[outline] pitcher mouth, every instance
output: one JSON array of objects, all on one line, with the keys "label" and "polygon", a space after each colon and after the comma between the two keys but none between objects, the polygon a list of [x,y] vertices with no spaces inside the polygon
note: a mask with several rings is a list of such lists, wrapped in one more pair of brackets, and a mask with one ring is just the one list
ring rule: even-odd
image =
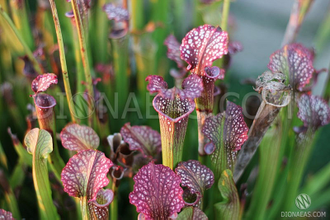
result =
[{"label": "pitcher mouth", "polygon": [[56,104],[56,100],[52,96],[47,94],[39,93],[34,96],[34,100],[35,104],[38,108],[45,109],[53,108]]},{"label": "pitcher mouth", "polygon": [[[161,94],[157,94],[153,100],[153,104],[154,108],[158,113],[167,118],[175,123],[185,118],[194,111],[195,107],[195,104],[193,100],[187,99],[182,99],[178,96],[172,100],[168,98],[163,97]],[[171,106],[165,106],[167,105],[173,105]],[[173,102],[171,103],[168,102]]]}]

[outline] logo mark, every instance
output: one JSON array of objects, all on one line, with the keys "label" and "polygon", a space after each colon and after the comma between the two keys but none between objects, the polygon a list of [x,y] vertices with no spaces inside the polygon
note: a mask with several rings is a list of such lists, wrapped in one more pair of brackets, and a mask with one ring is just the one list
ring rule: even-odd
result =
[{"label": "logo mark", "polygon": [[311,205],[311,201],[310,197],[306,194],[301,194],[297,196],[295,200],[295,204],[298,209],[303,210],[307,209]]}]

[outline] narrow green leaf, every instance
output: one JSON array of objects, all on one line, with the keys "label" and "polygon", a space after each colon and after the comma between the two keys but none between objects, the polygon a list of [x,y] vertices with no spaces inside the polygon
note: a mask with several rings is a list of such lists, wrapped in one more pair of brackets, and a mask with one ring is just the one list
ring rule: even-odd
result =
[{"label": "narrow green leaf", "polygon": [[330,31],[330,9],[329,7],[327,14],[326,12],[326,16],[320,25],[317,31],[315,38],[315,48],[318,54],[322,54],[320,53],[325,49],[327,44],[329,43]]},{"label": "narrow green leaf", "polygon": [[51,135],[45,130],[37,128],[34,128],[27,133],[24,140],[26,147],[27,145],[28,152],[32,154],[33,156],[32,170],[34,185],[36,191],[38,202],[40,214],[43,219],[59,219],[57,212],[52,200],[51,189],[48,176],[47,159],[49,155],[53,150],[53,143]]},{"label": "narrow green leaf", "polygon": [[14,190],[18,187],[22,186],[25,178],[25,173],[28,167],[25,161],[21,158],[18,161],[18,162],[14,168],[10,177],[10,180],[9,180],[11,188]]},{"label": "narrow green leaf", "polygon": [[330,173],[330,163],[329,163],[325,166],[312,177],[300,191],[308,195],[316,194],[318,193],[322,193],[323,189],[330,183],[330,177],[329,179]]},{"label": "narrow green leaf", "polygon": [[[4,195],[6,203],[7,204],[9,209],[12,213],[15,218],[20,219],[21,219],[20,212],[19,212],[17,200],[11,186],[5,173],[1,168],[0,171],[0,186],[3,190]],[[0,219],[2,219],[1,216],[0,214]]]},{"label": "narrow green leaf", "polygon": [[10,0],[9,3],[11,11],[11,16],[15,25],[26,43],[30,49],[34,50],[34,44],[32,32],[30,27],[28,14],[26,8],[27,10],[27,1],[17,0]]},{"label": "narrow green leaf", "polygon": [[281,145],[282,139],[284,135],[280,135],[283,128],[281,125],[280,119],[278,116],[276,125],[271,128],[266,134],[262,140],[260,148],[259,173],[256,184],[253,191],[252,199],[249,210],[248,217],[256,219],[265,219],[265,213],[271,197],[275,183],[278,166],[280,153],[281,149]]},{"label": "narrow green leaf", "polygon": [[223,201],[216,204],[215,205],[216,215],[216,219],[240,219],[239,212],[240,214],[240,206],[239,197],[235,183],[233,179],[233,175],[231,171],[228,169],[223,171],[219,180],[218,185],[219,190],[223,198]]},{"label": "narrow green leaf", "polygon": [[37,60],[36,59],[28,46],[10,18],[0,5],[0,26],[4,29],[1,29],[5,32],[4,36],[11,36],[6,38],[10,44],[14,51],[16,51],[22,55],[22,54],[26,53],[26,54],[33,64],[33,66],[38,73],[42,75],[42,72],[39,65]]},{"label": "narrow green leaf", "polygon": [[14,147],[15,150],[18,155],[19,155],[20,159],[30,167],[32,167],[32,158],[31,156],[24,147],[15,134],[12,133],[10,128],[8,128],[8,132],[12,140]]},{"label": "narrow green leaf", "polygon": [[1,142],[0,143],[0,164],[7,169],[8,169],[7,158],[3,149]]}]

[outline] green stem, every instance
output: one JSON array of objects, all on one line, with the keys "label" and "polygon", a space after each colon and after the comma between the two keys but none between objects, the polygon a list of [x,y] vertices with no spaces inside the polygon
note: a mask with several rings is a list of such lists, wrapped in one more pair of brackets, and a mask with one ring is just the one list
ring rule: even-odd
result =
[{"label": "green stem", "polygon": [[144,22],[143,15],[144,17],[143,10],[143,0],[131,0],[131,13],[132,17],[131,26],[132,31],[135,32],[142,30],[144,26]]},{"label": "green stem", "polygon": [[[175,122],[168,120],[170,119],[164,120],[159,120],[160,124],[161,137],[162,147],[162,162],[164,166],[168,166],[169,167],[173,170],[182,159],[184,142],[185,137],[187,128],[188,120],[188,118],[184,119],[182,119],[181,122]],[[160,115],[160,117],[166,117],[161,115]]]},{"label": "green stem", "polygon": [[16,198],[11,188],[10,187],[9,192],[5,192],[5,199],[9,207],[9,209],[12,213],[14,218],[17,219],[21,219],[21,218],[17,202]]},{"label": "green stem", "polygon": [[111,204],[110,211],[110,219],[113,220],[117,220],[118,218],[118,196],[116,196],[117,192],[118,191],[114,180],[112,183],[112,191],[114,192],[114,196],[113,200]]},{"label": "green stem", "polygon": [[80,202],[79,198],[75,197],[73,198],[76,206],[76,213],[77,219],[82,219],[82,213],[80,205]]},{"label": "green stem", "polygon": [[[92,85],[91,69],[88,57],[87,44],[86,35],[85,37],[85,32],[82,19],[80,14],[77,0],[72,0],[71,2],[77,27],[80,49],[81,57],[84,69],[86,84],[87,92],[90,99],[88,100],[89,110],[89,111],[93,111],[93,105],[92,100],[94,99],[93,84]],[[93,122],[93,117],[91,114],[89,117],[89,124],[91,125]]]},{"label": "green stem", "polygon": [[[249,210],[248,215],[254,219],[265,219],[266,210],[270,200],[275,182],[278,165],[281,146],[281,142],[282,136],[278,136],[275,134],[281,134],[282,126],[274,126],[267,132],[262,141],[260,147],[260,154],[259,173],[257,183],[254,188],[251,204]],[[280,121],[279,116],[276,120]]]},{"label": "green stem", "polygon": [[42,72],[38,62],[31,51],[29,47],[26,43],[17,29],[12,21],[8,15],[3,9],[0,4],[0,17],[4,19],[4,20],[11,29],[23,47],[26,54],[29,59],[32,63],[35,70],[40,74],[42,74]]},{"label": "green stem", "polygon": [[98,1],[97,2],[97,7],[94,9],[96,10],[94,14],[95,18],[94,22],[94,26],[91,27],[92,31],[90,35],[91,37],[94,41],[93,43],[94,47],[93,56],[96,62],[96,63],[100,63],[105,64],[109,61],[109,57],[107,52],[108,44],[107,46],[108,38],[108,21],[107,16],[104,12],[102,8],[106,4],[106,0],[100,0]]},{"label": "green stem", "polygon": [[41,129],[43,129],[47,131],[51,134],[53,142],[53,149],[48,158],[49,163],[52,170],[57,180],[61,182],[61,174],[63,167],[64,169],[65,164],[59,153],[56,137],[56,124],[54,108],[42,109],[36,105],[36,109],[38,120],[39,125]]},{"label": "green stem", "polygon": [[146,94],[148,93],[147,88],[147,84],[146,80],[145,80],[148,75],[155,72],[156,70],[156,61],[155,59],[156,55],[157,47],[153,42],[147,34],[145,35],[141,35],[139,38],[138,43],[134,45],[134,52],[136,61],[137,71],[137,85],[139,97],[139,106],[141,107],[141,111],[144,112],[146,111],[146,106],[147,98]]},{"label": "green stem", "polygon": [[185,20],[185,15],[184,11],[185,11],[186,2],[185,1],[177,0],[173,0],[174,18],[174,26],[175,36],[179,37],[181,39],[184,35],[186,30],[182,27],[185,27],[185,23],[186,19]]},{"label": "green stem", "polygon": [[315,142],[319,133],[314,137],[314,132],[310,129],[303,135],[306,136],[302,139],[298,138],[299,139],[296,146],[295,150],[291,156],[292,161],[289,165],[289,172],[287,180],[287,184],[285,200],[283,207],[283,210],[290,210],[293,206],[295,197],[297,196],[298,189],[309,157]]},{"label": "green stem", "polygon": [[0,0],[0,4],[5,12],[8,13],[8,7],[7,0]]},{"label": "green stem", "polygon": [[156,43],[158,50],[156,51],[156,55],[155,59],[156,61],[155,66],[156,64],[156,69],[159,75],[163,75],[167,74],[168,70],[168,64],[167,66],[168,59],[164,58],[164,54],[166,54],[166,46],[164,45],[164,41],[167,37],[169,28],[168,27],[168,20],[170,1],[159,0],[157,1],[151,1],[152,13],[153,11],[152,17],[152,21],[156,23],[157,22],[161,23],[163,26],[163,28],[157,29],[152,33],[153,39]]},{"label": "green stem", "polygon": [[[224,0],[223,5],[222,11],[221,24],[221,29],[224,31],[228,31],[228,20],[230,9],[230,0]],[[223,68],[224,62],[224,58],[217,60],[214,65],[219,66],[219,68]],[[219,111],[218,109],[218,105],[216,105],[215,109],[216,107],[217,112]]]},{"label": "green stem", "polygon": [[[127,67],[129,62],[128,57],[129,59],[128,52],[128,41],[129,39],[127,35],[123,37],[116,39],[111,39],[112,50],[113,54],[113,61],[115,76],[115,95],[119,94],[118,95],[118,110],[121,114],[124,111],[125,105],[128,99],[129,85],[129,72]],[[120,128],[122,126],[121,123],[119,123],[116,130]],[[121,121],[120,119],[119,122]]]},{"label": "green stem", "polygon": [[65,52],[62,34],[61,28],[57,11],[55,1],[53,0],[49,0],[50,3],[53,16],[56,33],[58,42],[60,59],[62,72],[64,85],[65,90],[68,104],[69,106],[72,122],[75,123],[77,122],[76,116],[76,112],[74,106],[70,85],[68,71],[66,61]]},{"label": "green stem", "polygon": [[82,219],[85,220],[89,220],[90,214],[89,215],[89,210],[87,198],[86,196],[85,196],[81,198],[80,201],[80,208],[82,215]]},{"label": "green stem", "polygon": [[83,81],[84,83],[85,79],[82,62],[81,61],[81,56],[80,52],[78,36],[77,31],[77,27],[74,21],[71,22],[72,25],[73,33],[73,42],[74,54],[76,65],[76,91],[76,95],[74,100],[76,105],[76,110],[77,118],[80,119],[80,123],[83,124],[87,124],[86,118],[86,114],[88,115],[88,112],[86,113],[84,107],[85,103],[86,103],[83,97],[84,91],[84,87],[82,83]]},{"label": "green stem", "polygon": [[330,97],[330,66],[329,64],[328,73],[328,74],[325,87],[323,94],[323,95],[325,99],[325,100],[329,101]]},{"label": "green stem", "polygon": [[222,17],[221,22],[221,26],[222,30],[227,31],[228,29],[228,20],[230,9],[230,0],[224,0],[223,6]]}]

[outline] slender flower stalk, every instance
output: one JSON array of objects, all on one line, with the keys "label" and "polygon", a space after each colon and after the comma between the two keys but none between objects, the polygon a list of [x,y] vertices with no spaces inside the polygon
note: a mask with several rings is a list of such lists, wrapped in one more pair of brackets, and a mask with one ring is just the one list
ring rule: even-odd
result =
[{"label": "slender flower stalk", "polygon": [[[71,2],[77,29],[80,48],[81,57],[84,69],[85,77],[87,92],[89,99],[88,98],[89,111],[93,111],[93,98],[94,96],[92,79],[90,62],[88,57],[87,42],[86,32],[85,28],[87,28],[86,26],[86,22],[83,21],[87,19],[88,18],[82,18],[88,16],[85,14],[83,15],[79,12],[82,11],[78,8],[83,6],[79,4],[77,0],[72,0]],[[92,124],[93,118],[93,113],[87,115],[91,116],[89,118],[89,124]]]},{"label": "slender flower stalk", "polygon": [[60,24],[56,6],[55,0],[49,0],[51,7],[52,12],[54,21],[58,43],[60,56],[61,67],[62,71],[64,86],[66,94],[66,96],[70,111],[72,122],[76,123],[77,122],[76,113],[73,101],[72,96],[69,79],[69,75],[67,67],[65,52],[63,38]]},{"label": "slender flower stalk", "polygon": [[173,169],[182,159],[183,148],[184,140],[188,123],[188,116],[192,113],[195,108],[195,105],[193,99],[201,95],[202,89],[202,81],[198,76],[192,75],[185,79],[182,84],[183,90],[177,88],[167,89],[167,84],[162,77],[153,75],[146,78],[149,83],[147,88],[151,94],[152,93],[159,92],[158,93],[153,100],[153,107],[159,113],[159,117],[162,145],[162,154],[163,164]]},{"label": "slender flower stalk", "polygon": [[282,46],[295,42],[297,36],[300,29],[302,23],[310,7],[314,1],[315,0],[295,0],[291,13],[290,19],[286,29],[285,35],[282,42]]},{"label": "slender flower stalk", "polygon": [[224,0],[223,5],[222,15],[221,24],[222,30],[227,31],[228,24],[228,20],[230,9],[230,0]]},{"label": "slender flower stalk", "polygon": [[85,90],[84,86],[81,82],[85,82],[85,78],[81,56],[79,43],[78,36],[77,28],[73,12],[71,11],[65,14],[71,21],[72,33],[73,43],[74,55],[76,67],[76,74],[77,78],[75,82],[76,82],[77,87],[76,88],[76,93],[81,96],[76,96],[75,101],[74,99],[75,103],[76,117],[80,119],[80,123],[83,124],[87,124],[86,118],[86,113],[83,109],[86,102],[84,98],[81,95],[82,94],[84,94]]}]

